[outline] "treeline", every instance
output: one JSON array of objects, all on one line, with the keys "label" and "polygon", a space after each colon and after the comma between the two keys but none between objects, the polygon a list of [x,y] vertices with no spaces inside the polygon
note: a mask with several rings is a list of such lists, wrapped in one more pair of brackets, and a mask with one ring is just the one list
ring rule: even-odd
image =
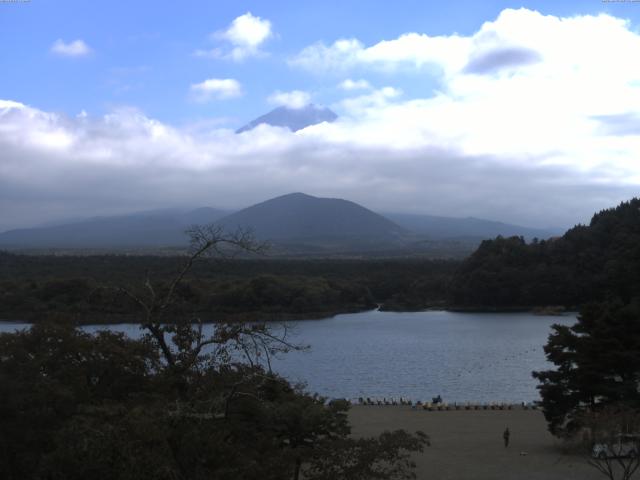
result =
[{"label": "treeline", "polygon": [[[378,305],[395,310],[412,310],[445,305],[448,283],[459,263],[452,261],[411,259],[405,260],[297,260],[243,259],[222,261],[210,260],[199,262],[176,291],[178,301],[166,313],[170,316],[192,315],[207,321],[223,319],[249,319],[312,318],[343,312],[359,311],[374,308]],[[144,288],[145,279],[149,278],[159,290],[166,289],[185,260],[181,257],[127,256],[108,255],[80,257],[30,256],[0,253],[0,319],[35,321],[59,317],[72,318],[79,323],[135,321],[139,310],[134,301],[122,292],[122,287],[134,293]]]},{"label": "treeline", "polygon": [[527,244],[521,237],[501,238],[485,241],[480,246],[460,267],[450,285],[450,302],[456,306],[513,307],[528,307],[554,305],[573,307],[613,297],[627,303],[640,292],[640,199],[635,198],[614,208],[602,211],[594,215],[588,226],[578,225],[559,238],[531,242]]},{"label": "treeline", "polygon": [[[576,308],[589,302],[616,298],[627,304],[640,291],[640,200],[635,199],[594,215],[589,225],[578,225],[559,238],[527,242],[521,237],[501,238],[484,241],[474,253],[464,261],[423,259],[306,259],[292,260],[261,258],[226,260],[207,260],[197,263],[176,293],[179,301],[166,313],[173,316],[196,315],[203,320],[316,318],[343,312],[361,311],[379,306],[387,310],[418,310],[427,308],[502,309],[523,309],[541,306],[560,306]],[[131,291],[143,289],[146,277],[160,290],[166,288],[184,263],[185,257],[106,255],[83,256],[19,255],[0,252],[0,319],[36,321],[58,316],[82,322],[137,321],[138,308],[132,299],[122,294],[121,287]]]}]

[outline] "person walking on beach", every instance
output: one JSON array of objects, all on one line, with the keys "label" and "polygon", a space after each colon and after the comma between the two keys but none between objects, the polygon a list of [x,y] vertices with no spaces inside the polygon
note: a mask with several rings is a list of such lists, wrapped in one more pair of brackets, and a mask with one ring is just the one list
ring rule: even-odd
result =
[{"label": "person walking on beach", "polygon": [[503,433],[503,437],[504,443],[505,448],[507,448],[509,444],[510,436],[510,432],[508,426]]}]

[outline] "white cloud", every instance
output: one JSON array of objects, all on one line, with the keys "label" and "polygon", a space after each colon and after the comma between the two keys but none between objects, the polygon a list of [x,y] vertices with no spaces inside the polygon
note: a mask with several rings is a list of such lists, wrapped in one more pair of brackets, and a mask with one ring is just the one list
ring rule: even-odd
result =
[{"label": "white cloud", "polygon": [[361,79],[358,80],[348,79],[343,80],[337,87],[341,89],[347,91],[362,90],[366,90],[371,89],[371,86],[367,80]]},{"label": "white cloud", "polygon": [[224,48],[218,47],[208,50],[199,49],[194,52],[194,56],[213,58],[227,58],[236,61],[241,61],[248,57],[262,54],[260,48],[267,40],[273,36],[272,26],[270,21],[251,14],[251,11],[244,14],[235,18],[227,29],[213,34],[213,38],[217,40],[221,40],[229,44],[229,48]]},{"label": "white cloud", "polygon": [[9,100],[4,100],[0,99],[0,113],[5,113],[12,109],[17,110],[23,110],[27,108],[27,106],[20,102],[13,101]]},{"label": "white cloud", "polygon": [[253,15],[249,11],[247,13],[234,19],[230,26],[221,36],[233,44],[250,48],[257,48],[272,35],[270,21]]},{"label": "white cloud", "polygon": [[[637,44],[637,36],[629,28],[628,23],[624,20],[603,14],[596,16],[580,16],[561,18],[522,8],[503,10],[496,20],[484,23],[476,33],[470,36],[451,35],[431,36],[427,34],[411,32],[390,40],[384,40],[370,46],[365,45],[357,39],[340,39],[329,45],[319,42],[305,48],[289,60],[289,64],[315,72],[348,70],[357,66],[387,69],[394,69],[402,66],[415,68],[434,67],[446,78],[462,73],[467,67],[467,73],[496,73],[513,71],[521,67],[539,64],[559,67],[561,73],[588,66],[591,72],[603,76],[602,69],[597,68],[598,60],[628,73],[636,68],[636,62],[627,55],[613,54],[627,41]],[[484,68],[473,70],[474,62]]]},{"label": "white cloud", "polygon": [[309,104],[311,100],[311,95],[307,92],[298,90],[294,90],[289,92],[284,92],[276,91],[267,98],[268,102],[274,105],[285,106],[294,109],[299,109],[304,107]]},{"label": "white cloud", "polygon": [[318,42],[305,48],[298,54],[289,60],[289,64],[303,68],[313,72],[332,70],[341,70],[349,68],[355,65],[359,62],[359,57],[364,49],[364,45],[358,39],[340,39],[328,47],[321,42]]},{"label": "white cloud", "polygon": [[[355,90],[333,107],[341,114],[336,122],[316,125],[294,133],[264,125],[240,136],[222,128],[174,128],[134,110],[118,110],[104,117],[68,118],[10,101],[0,101],[0,226],[33,223],[55,206],[67,216],[80,215],[84,208],[93,215],[120,208],[148,208],[181,204],[239,207],[292,191],[352,199],[376,210],[409,211],[458,216],[470,215],[533,225],[568,225],[587,220],[593,212],[637,194],[640,183],[640,37],[626,21],[606,15],[559,18],[524,9],[506,10],[469,36],[431,37],[417,33],[367,47],[355,40],[312,58],[336,68],[364,67],[425,69],[425,74],[438,76],[438,92],[412,99],[393,86],[364,92]],[[220,84],[203,82],[192,87],[194,95],[215,98],[241,92],[240,86],[221,89]],[[617,54],[623,44],[625,55]]]},{"label": "white cloud", "polygon": [[51,52],[62,56],[73,57],[78,57],[85,56],[91,53],[92,50],[83,40],[79,39],[66,43],[61,39],[57,39],[51,47]]},{"label": "white cloud", "polygon": [[241,84],[236,79],[221,79],[211,78],[200,83],[192,84],[190,88],[192,93],[197,101],[204,102],[214,99],[223,100],[239,97],[243,95]]},{"label": "white cloud", "polygon": [[[569,165],[580,170],[615,159],[619,167],[630,168],[631,159],[620,162],[619,152],[596,152],[589,144],[613,145],[613,140],[600,134],[607,130],[598,123],[631,112],[640,112],[640,35],[632,31],[626,21],[606,15],[559,18],[524,9],[506,9],[493,21],[484,23],[477,32],[469,36],[456,35],[432,37],[425,34],[411,33],[367,47],[357,40],[340,40],[329,47],[319,44],[304,49],[292,63],[306,68],[318,70],[345,70],[356,66],[388,69],[429,67],[425,74],[434,76],[439,83],[435,96],[391,102],[379,93],[343,101],[342,105],[392,127],[402,125],[401,138],[409,132],[443,145],[455,145],[468,155],[503,155],[512,159],[544,156],[547,164]],[[624,44],[626,55],[613,54]],[[632,143],[627,139],[625,149]]]},{"label": "white cloud", "polygon": [[307,47],[289,60],[290,64],[313,72],[338,71],[345,71],[360,65],[389,69],[404,65],[420,68],[426,65],[437,65],[448,68],[459,68],[463,67],[469,51],[471,40],[467,37],[453,36],[437,36],[433,37],[426,34],[409,33],[389,41],[382,41],[368,48],[358,39],[341,39],[328,46],[320,42]]},{"label": "white cloud", "polygon": [[385,107],[392,105],[392,101],[402,95],[402,91],[393,87],[384,87],[366,94],[342,100],[339,104],[343,111],[346,111],[348,115],[358,118],[371,117],[378,117]]}]

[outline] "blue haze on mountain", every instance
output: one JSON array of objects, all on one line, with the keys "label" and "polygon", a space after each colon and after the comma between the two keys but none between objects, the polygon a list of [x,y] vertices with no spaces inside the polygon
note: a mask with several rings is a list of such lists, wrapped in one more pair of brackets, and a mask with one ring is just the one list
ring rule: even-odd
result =
[{"label": "blue haze on mountain", "polygon": [[261,124],[266,124],[271,126],[284,127],[293,131],[297,131],[312,125],[318,124],[324,122],[334,122],[339,117],[327,107],[320,107],[313,104],[309,104],[301,108],[292,108],[284,106],[279,107],[253,120],[244,126],[235,131],[239,133],[251,130]]},{"label": "blue haze on mountain", "polygon": [[207,207],[193,210],[175,209],[166,209],[132,213],[127,215],[96,217],[64,224],[12,230],[0,234],[0,247],[23,248],[106,248],[179,246],[187,243],[187,237],[184,232],[190,225],[213,223],[230,212]]},{"label": "blue haze on mountain", "polygon": [[559,229],[544,229],[528,227],[472,217],[459,218],[419,214],[385,213],[386,217],[408,230],[418,234],[425,235],[432,239],[474,238],[481,239],[494,238],[498,236],[508,237],[515,236],[521,236],[528,240],[535,238],[544,239],[560,235],[565,232]]},{"label": "blue haze on mountain", "polygon": [[235,212],[206,207],[194,209],[171,208],[114,216],[97,217],[69,222],[8,231],[0,234],[0,248],[20,249],[65,248],[134,248],[184,247],[189,242],[185,230],[191,225],[216,223],[230,232],[239,228],[250,229],[259,240],[266,240],[298,252],[332,252],[410,249],[424,241],[446,242],[464,240],[475,245],[484,239],[493,238],[499,235],[547,238],[561,233],[553,230],[536,229],[475,218],[459,218],[393,213],[382,215],[349,200],[316,197],[302,193],[293,193],[271,199]]}]

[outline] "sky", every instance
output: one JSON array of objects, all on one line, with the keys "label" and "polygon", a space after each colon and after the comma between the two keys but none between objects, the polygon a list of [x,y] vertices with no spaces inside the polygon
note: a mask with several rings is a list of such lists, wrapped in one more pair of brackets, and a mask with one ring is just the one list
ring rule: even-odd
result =
[{"label": "sky", "polygon": [[[0,231],[67,219],[168,207],[209,206],[234,210],[289,192],[350,199],[376,211],[478,217],[538,227],[567,227],[588,221],[594,212],[639,195],[640,177],[640,2],[599,0],[522,2],[336,1],[132,1],[0,0]],[[337,122],[315,125],[296,132],[265,126],[237,135],[233,131],[277,106],[300,107],[308,103],[327,106],[339,115]]]}]

